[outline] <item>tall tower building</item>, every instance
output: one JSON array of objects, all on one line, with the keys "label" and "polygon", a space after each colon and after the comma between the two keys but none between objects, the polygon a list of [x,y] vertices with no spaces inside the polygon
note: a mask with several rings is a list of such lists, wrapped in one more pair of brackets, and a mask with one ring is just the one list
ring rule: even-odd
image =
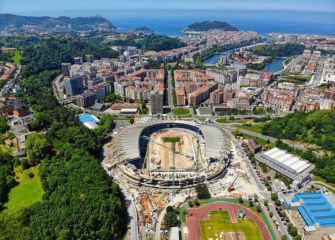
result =
[{"label": "tall tower building", "polygon": [[62,63],[61,66],[62,72],[64,76],[70,76],[71,63]]},{"label": "tall tower building", "polygon": [[151,113],[154,114],[163,113],[163,93],[159,91],[152,91],[150,95],[150,97]]}]

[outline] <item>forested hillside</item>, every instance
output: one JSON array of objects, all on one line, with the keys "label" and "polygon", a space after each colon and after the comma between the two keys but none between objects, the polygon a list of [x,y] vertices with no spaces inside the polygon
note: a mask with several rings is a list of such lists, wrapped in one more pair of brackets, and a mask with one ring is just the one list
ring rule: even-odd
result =
[{"label": "forested hillside", "polygon": [[266,45],[256,46],[251,49],[254,54],[262,56],[281,57],[287,57],[302,54],[305,48],[304,45],[298,44],[280,44],[276,45]]},{"label": "forested hillside", "polygon": [[207,31],[215,29],[218,29],[226,31],[237,31],[239,30],[235,27],[225,22],[217,21],[203,21],[205,22],[200,22],[194,23],[188,26],[185,30],[188,31]]},{"label": "forested hillside", "polygon": [[145,51],[165,51],[177,48],[186,46],[186,44],[175,38],[165,36],[155,35],[151,35],[147,36],[125,40],[116,40],[111,42],[112,45],[121,46],[134,46]]},{"label": "forested hillside", "polygon": [[0,14],[0,30],[3,30],[7,28],[14,29],[23,30],[25,25],[35,26],[38,30],[46,31],[61,27],[63,27],[69,30],[76,31],[83,31],[92,30],[100,26],[103,26],[109,29],[114,30],[116,29],[115,26],[106,19],[102,17],[97,16],[91,17],[78,17],[74,18],[66,17],[61,17],[55,18],[46,16],[42,17],[24,16],[15,15],[11,14]]},{"label": "forested hillside", "polygon": [[[71,61],[73,57],[85,54],[93,54],[98,57],[107,57],[115,54],[98,45],[94,46],[86,42],[70,39],[56,39],[43,40],[34,46],[25,48],[23,66],[25,79],[20,83],[25,91],[20,94],[20,98],[32,105],[34,112],[34,118],[29,128],[40,133],[29,136],[26,144],[28,159],[25,163],[26,168],[40,163],[40,174],[44,193],[43,200],[13,215],[0,215],[0,239],[122,239],[126,231],[128,219],[126,205],[119,188],[106,173],[101,166],[98,159],[102,146],[101,141],[113,128],[113,120],[108,116],[102,118],[100,127],[94,131],[89,130],[78,123],[76,117],[78,113],[58,105],[52,94],[51,82],[59,72],[60,62],[65,61]],[[0,157],[3,166],[0,170],[6,177],[6,182],[0,182],[1,186],[9,190],[12,185],[14,161]],[[1,201],[6,201],[6,192],[4,194],[5,198]]]},{"label": "forested hillside", "polygon": [[317,144],[325,149],[335,152],[335,109],[331,110],[328,110],[312,112],[313,113],[298,112],[288,115],[284,117],[275,119],[268,123],[263,126],[262,133],[264,134],[276,137],[300,141]]},{"label": "forested hillside", "polygon": [[24,48],[23,53],[23,58],[21,62],[24,66],[22,72],[23,76],[26,77],[30,76],[30,75],[39,73],[44,70],[59,69],[62,62],[73,62],[73,57],[78,56],[82,56],[86,54],[93,54],[96,58],[107,57],[111,58],[119,56],[117,52],[106,46],[102,45],[95,45],[86,41],[82,41],[71,38],[65,38],[54,38],[43,40],[41,40],[38,44]]},{"label": "forested hillside", "polygon": [[[316,165],[315,174],[320,176],[330,182],[335,183],[335,109],[331,110],[326,110],[311,112],[313,113],[297,112],[293,113],[281,118],[277,118],[263,125],[262,130],[262,134],[272,136],[281,139],[287,139],[315,144],[321,147],[322,149],[330,151],[333,154],[329,154],[321,158],[316,157],[310,150],[304,153],[298,153],[303,157]],[[288,146],[283,145],[286,149]]]}]

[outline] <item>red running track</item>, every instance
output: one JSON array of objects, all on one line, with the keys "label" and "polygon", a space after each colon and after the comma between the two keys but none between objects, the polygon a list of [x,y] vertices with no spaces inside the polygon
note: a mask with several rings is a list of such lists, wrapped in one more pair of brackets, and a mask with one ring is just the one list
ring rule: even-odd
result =
[{"label": "red running track", "polygon": [[193,208],[187,209],[186,214],[186,222],[185,227],[188,229],[185,231],[186,235],[186,240],[201,240],[201,235],[200,220],[209,219],[209,211],[226,211],[229,213],[232,223],[237,223],[237,214],[238,210],[242,208],[245,212],[246,216],[257,224],[259,228],[264,240],[271,240],[270,234],[265,224],[261,218],[257,214],[251,210],[247,208],[237,204],[224,202],[216,202],[212,203],[209,203],[198,208]]}]

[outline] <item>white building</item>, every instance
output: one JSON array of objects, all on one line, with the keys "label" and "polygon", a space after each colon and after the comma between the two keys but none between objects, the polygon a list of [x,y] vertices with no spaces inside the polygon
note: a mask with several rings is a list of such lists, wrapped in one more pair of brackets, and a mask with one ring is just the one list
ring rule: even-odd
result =
[{"label": "white building", "polygon": [[274,148],[265,152],[256,154],[255,157],[256,159],[274,170],[282,174],[296,182],[297,184],[301,184],[303,185],[307,183],[311,178],[311,173],[315,166],[307,161],[278,148]]}]

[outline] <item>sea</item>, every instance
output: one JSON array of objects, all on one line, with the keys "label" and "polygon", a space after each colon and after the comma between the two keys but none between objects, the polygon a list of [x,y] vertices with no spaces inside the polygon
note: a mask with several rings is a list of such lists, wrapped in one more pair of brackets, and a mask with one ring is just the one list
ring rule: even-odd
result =
[{"label": "sea", "polygon": [[109,20],[122,32],[128,31],[138,27],[146,26],[154,30],[156,34],[175,36],[183,35],[181,30],[190,24],[199,21],[212,20],[225,21],[242,30],[246,30],[255,31],[261,34],[266,34],[274,32],[286,33],[331,35],[335,35],[335,11],[331,12],[294,11],[257,10],[87,10],[83,10],[75,11],[29,12],[22,12],[17,14],[36,16],[51,16],[55,17],[62,16],[68,16],[72,17],[83,16],[92,16],[97,15],[105,17]]}]

